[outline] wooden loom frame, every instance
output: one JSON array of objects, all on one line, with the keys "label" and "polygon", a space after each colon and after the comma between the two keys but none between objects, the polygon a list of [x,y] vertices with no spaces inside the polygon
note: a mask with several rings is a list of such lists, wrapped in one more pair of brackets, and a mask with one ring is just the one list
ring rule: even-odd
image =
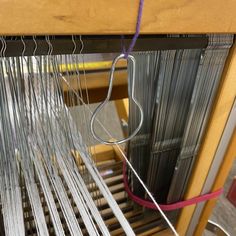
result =
[{"label": "wooden loom frame", "polygon": [[[111,1],[105,0],[98,1],[92,0],[51,1],[41,0],[23,0],[19,2],[12,0],[2,1],[0,11],[0,35],[69,35],[74,34],[78,35],[83,34],[105,35],[114,34],[134,34],[136,17],[139,0],[132,1],[118,0]],[[153,1],[145,1],[141,31],[142,34],[189,33],[232,33],[236,32],[236,20],[234,12],[236,8],[236,2],[232,0],[223,1],[217,0],[210,0],[206,1],[196,0],[189,1],[181,0]],[[199,195],[211,166],[215,153],[232,107],[236,94],[236,48],[235,44],[230,51],[224,71],[222,81],[211,115],[206,132],[190,182],[186,195],[186,199]],[[235,131],[227,150],[217,178],[215,181],[214,188],[222,187],[233,161],[236,151]],[[177,230],[180,235],[185,235],[195,208],[194,205],[183,209],[179,218],[177,226]],[[196,235],[201,235],[204,229],[211,211],[216,201],[211,199],[206,205],[202,213],[201,220],[198,225],[195,232]],[[128,115],[123,100],[116,103],[118,109],[118,113],[124,118]]]}]

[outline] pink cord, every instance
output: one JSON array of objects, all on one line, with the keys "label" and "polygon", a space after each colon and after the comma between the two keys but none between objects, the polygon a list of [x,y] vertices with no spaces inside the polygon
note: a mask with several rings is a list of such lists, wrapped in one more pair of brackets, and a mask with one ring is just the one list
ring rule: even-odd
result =
[{"label": "pink cord", "polygon": [[[187,206],[199,203],[205,201],[215,198],[216,198],[222,194],[223,192],[223,188],[220,189],[213,192],[195,197],[187,200],[181,201],[171,204],[159,204],[160,208],[165,211],[171,211],[177,209],[183,208]],[[156,208],[155,204],[152,202],[141,198],[132,193],[132,192],[129,187],[127,179],[126,170],[126,164],[127,163],[123,162],[123,178],[125,189],[131,199],[138,204],[147,208],[156,210]]]}]

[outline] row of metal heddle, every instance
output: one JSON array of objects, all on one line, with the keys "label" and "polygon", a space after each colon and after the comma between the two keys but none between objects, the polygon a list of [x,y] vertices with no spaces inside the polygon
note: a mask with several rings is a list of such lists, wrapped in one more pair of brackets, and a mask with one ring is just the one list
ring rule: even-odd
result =
[{"label": "row of metal heddle", "polygon": [[[159,203],[167,204],[176,202],[182,200],[195,161],[213,104],[216,93],[219,86],[222,73],[229,50],[233,42],[233,35],[208,35],[208,44],[206,48],[192,49],[166,50],[151,52],[146,52],[134,53],[137,64],[136,71],[136,81],[135,96],[143,108],[145,115],[143,125],[137,136],[128,143],[128,155],[133,165]],[[132,192],[139,197],[144,199],[148,199],[143,188],[133,174],[129,172],[129,181]],[[139,112],[136,107],[131,101],[129,113],[129,122],[130,132],[137,127],[139,120]]]}]

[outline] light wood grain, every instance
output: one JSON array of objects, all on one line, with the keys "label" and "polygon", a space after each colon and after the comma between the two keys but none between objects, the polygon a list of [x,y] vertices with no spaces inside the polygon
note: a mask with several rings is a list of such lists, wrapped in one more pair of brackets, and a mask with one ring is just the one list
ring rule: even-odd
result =
[{"label": "light wood grain", "polygon": [[171,230],[169,229],[167,229],[160,231],[160,227],[156,226],[158,227],[153,228],[149,230],[147,230],[144,232],[140,234],[137,235],[140,236],[151,236],[149,235],[156,236],[173,236],[173,234]]},{"label": "light wood grain", "polygon": [[119,118],[124,120],[124,121],[128,122],[129,106],[129,101],[127,97],[126,99],[116,100],[115,99],[115,104],[116,108]]},{"label": "light wood grain", "polygon": [[[96,90],[102,88],[106,88],[108,91],[109,77],[110,72],[94,72],[96,73],[92,73],[80,74],[80,76],[76,76],[64,77],[66,80],[61,79],[61,87],[64,92],[75,90],[78,91],[79,89],[84,90],[88,89],[89,90]],[[114,87],[119,86],[127,86],[127,79],[128,75],[126,70],[120,70],[122,71],[115,72],[114,77],[113,85]]]},{"label": "light wood grain", "polygon": [[[94,160],[96,159],[96,162],[102,162],[110,160],[114,160],[116,154],[112,147],[113,146],[110,146],[102,144],[96,144],[98,145],[90,146],[89,149],[91,154]],[[76,159],[80,158],[80,156],[79,152],[75,151],[73,151],[73,155],[75,155]]]},{"label": "light wood grain", "polygon": [[[79,74],[83,74],[85,72],[83,71],[90,72],[103,70],[107,70],[109,71],[112,65],[112,61],[93,61],[91,62],[86,62],[70,64],[60,64],[58,67],[58,68],[61,73],[70,71],[73,72],[79,71],[81,73]],[[127,67],[127,60],[119,60],[116,64],[116,69],[126,69]],[[51,67],[49,67],[49,69],[52,73],[53,72],[53,68]]]},{"label": "light wood grain", "polygon": [[[46,0],[0,0],[0,35],[55,35],[88,34],[134,34],[139,0],[130,1],[124,0],[102,0],[98,1],[94,0],[72,0],[68,1],[64,0],[59,1],[53,0],[50,1]],[[164,0],[149,0],[144,3],[143,17],[141,27],[141,33],[145,34],[180,33],[203,33],[216,32],[220,33],[227,32],[236,32],[236,19],[235,15],[236,1],[232,0],[209,0],[205,1],[199,0]]]},{"label": "light wood grain", "polygon": [[[67,106],[73,106],[78,105],[78,96],[82,98],[85,103],[88,103],[87,98],[87,94],[89,99],[89,103],[96,103],[104,101],[107,95],[108,91],[109,76],[109,72],[97,72],[95,73],[81,74],[78,79],[76,76],[64,77],[64,79],[61,79],[61,88],[64,93],[64,101]],[[129,97],[128,96],[127,79],[127,70],[121,70],[116,72],[115,71],[113,84],[112,88],[112,92],[110,100],[117,100]],[[78,91],[78,95],[75,94],[74,91]]]},{"label": "light wood grain", "polygon": [[[215,103],[203,142],[196,162],[185,198],[188,199],[199,195],[201,191],[209,170],[219,143],[226,123],[236,95],[236,49],[235,44],[229,54],[223,74],[222,83],[217,96]],[[180,235],[185,235],[187,229],[193,213],[195,208],[195,204],[190,206],[186,207],[182,210],[177,226],[177,229]]]}]

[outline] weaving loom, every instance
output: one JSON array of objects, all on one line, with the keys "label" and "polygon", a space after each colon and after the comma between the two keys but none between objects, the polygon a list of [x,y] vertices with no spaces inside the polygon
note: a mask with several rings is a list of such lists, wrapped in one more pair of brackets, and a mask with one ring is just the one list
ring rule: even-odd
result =
[{"label": "weaving loom", "polygon": [[[49,19],[46,32],[41,21],[41,32],[29,27],[29,32],[24,32],[25,26],[19,25],[19,29],[13,22],[11,30],[3,26],[0,30],[0,39],[0,212],[0,236],[42,235],[143,235],[201,235],[213,206],[215,199],[222,191],[223,182],[233,158],[227,154],[234,152],[235,126],[235,101],[236,85],[232,66],[236,67],[234,36],[231,29],[224,34],[213,34],[214,30],[199,30],[195,35],[186,25],[184,34],[165,34],[154,25],[152,30],[142,31],[138,39],[129,35],[131,31],[124,26],[125,37],[116,36],[112,31],[99,31],[99,26],[94,32],[79,22],[84,32],[66,29],[62,32],[54,30]],[[137,39],[132,49],[122,53],[122,48],[126,48]],[[180,29],[174,30],[170,28],[170,33],[183,33]],[[113,132],[109,127],[109,121],[116,127]],[[64,21],[64,16],[57,15],[57,20]],[[114,31],[119,32],[119,25],[114,24]],[[107,20],[110,9],[103,18]],[[224,27],[219,24],[215,29]],[[138,18],[139,27],[142,20]]]}]

